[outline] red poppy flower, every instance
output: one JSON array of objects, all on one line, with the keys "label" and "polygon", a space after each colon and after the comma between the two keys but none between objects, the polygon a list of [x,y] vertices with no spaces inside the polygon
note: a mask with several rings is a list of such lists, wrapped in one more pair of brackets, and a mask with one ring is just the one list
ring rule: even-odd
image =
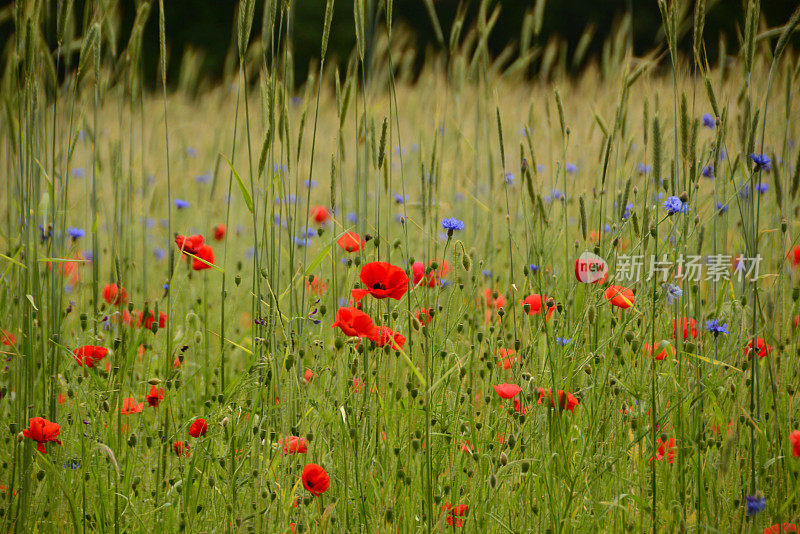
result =
[{"label": "red poppy flower", "polygon": [[[688,320],[688,322],[686,317],[682,318],[683,328],[683,339],[687,340],[690,334],[692,338],[696,338],[698,335],[698,331],[696,327],[696,320],[694,319]],[[672,334],[673,338],[676,337],[676,320],[677,319],[673,318],[672,323]]]},{"label": "red poppy flower", "polygon": [[[675,348],[671,345],[666,345],[655,357],[656,360],[664,360],[669,352],[673,357],[676,353]],[[648,344],[642,347],[642,352],[648,355],[652,355],[654,351],[658,351],[661,343],[656,343],[652,345]]]},{"label": "red poppy flower", "polygon": [[31,439],[37,442],[37,450],[44,454],[47,454],[45,444],[52,441],[61,445],[61,441],[57,437],[60,433],[60,425],[49,421],[41,417],[34,417],[29,419],[29,428],[23,429],[23,436]]},{"label": "red poppy flower", "polygon": [[226,225],[222,223],[218,223],[220,224],[215,225],[213,229],[213,235],[215,240],[220,241],[225,237],[226,233]]},{"label": "red poppy flower", "polygon": [[800,527],[794,524],[790,523],[783,523],[779,524],[775,524],[769,527],[765,527],[764,534],[777,534],[796,533],[800,532]]},{"label": "red poppy flower", "polygon": [[295,454],[297,453],[302,454],[307,453],[307,440],[305,437],[301,438],[296,436],[290,436],[285,439],[282,439],[278,441],[279,446],[283,446],[284,454]]},{"label": "red poppy flower", "polygon": [[310,369],[306,369],[304,373],[303,378],[304,381],[307,385],[313,378],[314,374],[312,370]]},{"label": "red poppy flower", "polygon": [[326,222],[330,217],[330,212],[326,207],[322,206],[314,206],[310,211],[310,215],[313,220],[317,223],[321,224]]},{"label": "red poppy flower", "polygon": [[449,525],[458,528],[463,526],[464,519],[461,518],[468,516],[468,505],[463,504],[454,506],[449,503],[445,503],[442,507],[446,514],[445,522]]},{"label": "red poppy flower", "polygon": [[306,279],[306,288],[316,295],[322,294],[327,288],[327,281],[315,275],[312,280]]},{"label": "red poppy flower", "polygon": [[[566,410],[574,413],[575,407],[579,406],[579,400],[572,394],[567,392],[565,397],[563,389],[558,391],[559,399],[559,408],[562,410]],[[550,399],[550,405],[552,409],[556,406],[552,397],[552,388],[545,389],[540,387],[539,390],[540,397],[536,404],[543,404],[545,396]]]},{"label": "red poppy flower", "polygon": [[154,384],[145,398],[148,406],[154,407],[158,407],[160,403],[164,398],[164,388],[157,388]]},{"label": "red poppy flower", "polygon": [[190,451],[191,447],[188,443],[177,441],[173,443],[173,447],[174,453],[178,456],[184,455],[188,458],[190,455]]},{"label": "red poppy flower", "polygon": [[377,345],[382,347],[390,342],[393,349],[398,350],[404,346],[406,340],[405,336],[402,335],[385,326],[376,327],[371,334],[366,337],[376,343]]},{"label": "red poppy flower", "polygon": [[466,454],[472,454],[473,449],[474,451],[474,446],[468,442],[464,442],[462,445],[462,452]]},{"label": "red poppy flower", "polygon": [[367,314],[356,308],[348,307],[342,307],[337,310],[336,319],[331,328],[339,327],[345,335],[353,337],[369,337],[376,328],[371,318]]},{"label": "red poppy flower", "polygon": [[509,399],[515,397],[520,392],[522,388],[514,384],[505,383],[493,386],[496,392],[501,398],[505,399]]},{"label": "red poppy flower", "polygon": [[[155,321],[155,316],[152,310],[146,318],[142,312],[137,312],[137,326],[143,326],[147,329],[150,329]],[[159,312],[159,317],[158,324],[159,328],[164,328],[166,325],[166,321],[168,316],[163,312]]]},{"label": "red poppy flower", "polygon": [[117,284],[106,284],[103,289],[102,295],[104,300],[109,304],[114,305],[118,305],[127,302],[128,296],[125,289],[117,286]]},{"label": "red poppy flower", "polygon": [[176,235],[175,242],[179,249],[183,252],[196,255],[199,250],[204,244],[204,239],[202,235],[194,235],[188,236]]},{"label": "red poppy flower", "polygon": [[792,452],[794,457],[800,457],[800,430],[795,430],[790,433],[789,440],[793,447]]},{"label": "red poppy flower", "polygon": [[369,294],[378,299],[390,298],[400,300],[404,296],[408,289],[408,277],[404,270],[387,262],[371,262],[364,265],[360,272],[360,279],[367,289],[355,289],[351,290],[351,295],[356,302],[360,301],[365,295]]},{"label": "red poppy flower", "polygon": [[432,269],[426,273],[427,270],[423,262],[415,262],[412,266],[412,271],[414,279],[414,285],[417,286],[422,285],[430,288],[434,288],[440,285],[442,278],[447,275],[450,269],[449,263],[444,259],[441,263],[438,263],[437,269]]},{"label": "red poppy flower", "polygon": [[518,398],[517,400],[515,397],[513,406],[515,411],[521,414],[527,414],[528,410],[527,405],[523,402],[521,402]]},{"label": "red poppy flower", "polygon": [[610,285],[604,292],[605,297],[611,305],[625,309],[626,309],[633,305],[635,299],[633,291],[630,289],[622,286],[614,285]]},{"label": "red poppy flower", "polygon": [[191,424],[188,432],[190,436],[197,438],[205,435],[207,431],[208,426],[206,421],[202,418],[198,418]]},{"label": "red poppy flower", "polygon": [[[547,295],[532,294],[523,299],[523,305],[526,304],[530,305],[529,315],[534,315],[542,313],[542,309],[545,307],[547,299]],[[555,310],[555,306],[552,306],[547,309],[546,319],[550,318]]]},{"label": "red poppy flower", "polygon": [[787,259],[791,262],[793,267],[797,267],[800,263],[800,245],[795,245],[787,254]]},{"label": "red poppy flower", "polygon": [[666,452],[668,463],[673,464],[676,458],[677,452],[677,447],[675,438],[669,438],[667,442],[663,442],[660,437],[657,441],[656,459],[660,461],[664,459],[665,453]]},{"label": "red poppy flower", "polygon": [[196,271],[210,269],[215,260],[212,247],[208,245],[202,245],[195,254],[198,257],[193,259],[192,269]]},{"label": "red poppy flower", "polygon": [[[485,314],[485,324],[488,324],[492,321],[493,317],[498,317],[495,311],[505,307],[506,303],[504,296],[500,292],[496,292],[489,288],[484,288]],[[498,295],[495,297],[495,293]]]},{"label": "red poppy flower", "polygon": [[432,323],[434,315],[433,314],[433,308],[421,308],[415,312],[415,316],[421,325],[428,325]]},{"label": "red poppy flower", "polygon": [[15,335],[12,333],[6,331],[2,331],[2,344],[7,346],[11,346],[16,344],[17,339]]},{"label": "red poppy flower", "polygon": [[132,398],[124,398],[123,403],[121,414],[126,415],[130,414],[139,413],[143,410],[144,403],[137,403],[135,399],[131,397]]},{"label": "red poppy flower", "polygon": [[305,465],[302,471],[301,478],[304,487],[315,496],[320,495],[329,489],[330,479],[326,471],[320,466],[314,463]]},{"label": "red poppy flower", "polygon": [[362,249],[365,245],[364,240],[356,233],[352,231],[349,231],[340,236],[336,243],[345,251],[349,253],[356,252]]},{"label": "red poppy flower", "polygon": [[[772,346],[768,345],[764,340],[764,339],[759,337],[757,340],[757,353],[759,356],[759,358],[763,358],[774,350]],[[750,353],[753,347],[753,343],[752,338],[748,343],[743,350],[745,355],[749,357],[749,353]]]},{"label": "red poppy flower", "polygon": [[85,366],[91,368],[108,354],[108,349],[104,347],[98,346],[87,345],[82,347],[77,348],[72,351],[75,359],[79,366]]},{"label": "red poppy flower", "polygon": [[[498,351],[498,357],[499,359],[497,363],[498,367],[501,367],[505,369],[510,369],[515,359],[514,356],[517,352],[512,349],[500,348]],[[521,356],[518,356],[516,359],[521,363]]]},{"label": "red poppy flower", "polygon": [[[715,419],[711,426],[711,432],[716,435],[721,435],[720,427]],[[729,420],[727,427],[727,435],[731,435],[733,431],[733,420]]]}]

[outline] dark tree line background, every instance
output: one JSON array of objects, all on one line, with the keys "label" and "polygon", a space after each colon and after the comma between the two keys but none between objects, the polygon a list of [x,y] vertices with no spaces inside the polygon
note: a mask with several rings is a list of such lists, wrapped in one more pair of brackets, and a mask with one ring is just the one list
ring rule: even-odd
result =
[{"label": "dark tree line background", "polygon": [[[635,54],[644,54],[657,44],[661,20],[656,0],[549,0],[545,7],[542,32],[538,42],[545,43],[554,35],[566,40],[571,55],[587,25],[593,24],[596,30],[588,51],[587,60],[597,57],[602,45],[615,30],[622,16],[631,8],[633,15],[633,39]],[[177,77],[184,51],[189,47],[203,54],[202,74],[209,82],[222,78],[226,57],[232,52],[232,38],[236,32],[237,0],[164,0],[167,37],[170,58],[168,78],[174,82]],[[295,0],[292,30],[296,80],[301,81],[306,78],[309,62],[319,55],[326,0]],[[719,36],[724,36],[729,54],[738,51],[737,32],[743,23],[745,0],[718,0],[709,4],[704,33],[709,61],[715,62],[719,52]],[[415,33],[420,62],[426,49],[439,47],[433,25],[423,0],[394,0],[394,19]],[[489,42],[491,52],[497,54],[509,44],[518,41],[525,12],[534,8],[534,0],[492,0],[490,11],[498,4],[501,8],[500,16]],[[353,0],[336,0],[328,55],[341,62],[347,59],[355,44],[353,17]],[[147,81],[151,86],[158,80],[158,2],[154,1],[145,31],[143,55]],[[479,0],[433,0],[446,42],[460,3],[468,6],[466,28],[475,22]],[[798,4],[798,0],[761,0],[763,19],[769,28],[785,24]],[[122,30],[120,46],[124,45],[134,20],[137,1],[120,0]],[[13,19],[6,18],[0,25],[0,44],[5,50],[13,30]],[[263,1],[257,0],[252,33],[260,32]],[[87,0],[76,0],[74,12],[82,21]],[[691,31],[684,44],[689,49]],[[797,47],[798,39],[796,35],[793,44]]]}]

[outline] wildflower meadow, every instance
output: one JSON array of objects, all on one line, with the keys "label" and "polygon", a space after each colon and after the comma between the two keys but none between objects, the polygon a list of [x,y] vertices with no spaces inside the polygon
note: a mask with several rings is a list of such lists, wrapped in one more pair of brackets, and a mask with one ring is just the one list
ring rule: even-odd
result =
[{"label": "wildflower meadow", "polygon": [[[350,0],[345,20],[334,19],[335,0],[317,1],[322,38],[306,79],[294,79],[292,13],[298,0],[239,0],[224,79],[202,84],[202,61],[170,56],[169,37],[181,23],[164,17],[164,0],[138,0],[131,34],[119,32],[120,6],[107,1],[19,0],[0,10],[13,31],[4,45],[0,121],[0,354],[0,532],[668,532],[775,533],[800,531],[800,469],[800,53],[796,47],[800,8],[778,26],[767,26],[758,0],[745,0],[736,43],[710,62],[704,37],[705,14],[719,2],[654,0],[661,13],[659,43],[643,55],[626,45],[632,19],[624,16],[596,57],[577,73],[568,69],[565,42],[539,39],[545,0],[533,0],[514,45],[496,56],[487,48],[504,2],[476,1],[476,20],[438,21],[434,1],[424,0],[442,47],[423,51],[393,15],[393,0]],[[345,28],[355,43],[349,57],[328,55],[330,33]],[[144,50],[158,53],[156,72],[145,69]],[[172,62],[182,62],[178,80],[166,76]],[[150,21],[158,27],[157,43],[143,30]]]}]

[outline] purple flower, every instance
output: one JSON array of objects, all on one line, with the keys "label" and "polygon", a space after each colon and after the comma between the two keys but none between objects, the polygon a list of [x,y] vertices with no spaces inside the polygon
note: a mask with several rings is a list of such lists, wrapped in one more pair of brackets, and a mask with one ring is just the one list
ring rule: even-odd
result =
[{"label": "purple flower", "polygon": [[458,230],[459,231],[464,230],[465,226],[464,222],[460,220],[453,218],[443,218],[441,222],[442,227],[451,235],[454,231]]},{"label": "purple flower", "polygon": [[713,333],[716,338],[720,334],[729,334],[728,327],[727,323],[719,324],[718,319],[712,319],[707,321],[706,322],[706,328],[708,331]]},{"label": "purple flower", "polygon": [[702,175],[705,177],[710,178],[714,178],[714,169],[713,165],[708,165],[702,168]]},{"label": "purple flower", "polygon": [[684,203],[676,196],[670,196],[663,204],[669,215],[673,215],[677,213],[687,213],[689,209],[688,203]]},{"label": "purple flower", "polygon": [[80,238],[85,236],[86,232],[82,228],[70,227],[68,228],[67,229],[67,234],[71,237],[73,241],[75,241]]},{"label": "purple flower", "polygon": [[565,165],[565,169],[567,173],[572,174],[576,174],[578,171],[578,166],[574,164],[570,163],[566,163]]},{"label": "purple flower", "polygon": [[173,201],[177,209],[182,209],[187,208],[191,205],[188,201],[181,199],[177,198]]},{"label": "purple flower", "polygon": [[703,125],[703,126],[708,128],[713,130],[716,126],[716,121],[714,117],[708,113],[704,113],[702,117]]},{"label": "purple flower", "polygon": [[756,170],[763,170],[768,173],[772,167],[771,159],[763,154],[759,154],[751,153],[749,156],[755,165]]}]

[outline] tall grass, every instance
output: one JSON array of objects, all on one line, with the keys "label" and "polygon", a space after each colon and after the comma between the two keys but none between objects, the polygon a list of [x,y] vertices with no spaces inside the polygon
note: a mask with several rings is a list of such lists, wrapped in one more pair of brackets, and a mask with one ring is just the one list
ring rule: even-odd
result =
[{"label": "tall grass", "polygon": [[[795,399],[798,297],[792,250],[797,243],[797,52],[789,46],[800,10],[781,28],[764,28],[758,1],[748,1],[738,56],[710,67],[704,53],[705,2],[690,12],[679,2],[660,1],[665,42],[644,57],[634,57],[630,44],[631,8],[597,59],[571,78],[564,43],[540,40],[545,1],[537,1],[524,20],[520,45],[492,59],[488,46],[502,8],[482,1],[475,27],[466,27],[464,10],[445,28],[432,1],[424,4],[444,53],[431,53],[415,77],[412,38],[393,18],[393,2],[353,1],[354,54],[337,62],[326,52],[336,4],[320,7],[321,58],[304,84],[293,80],[294,2],[265,1],[259,22],[253,0],[239,1],[228,77],[214,87],[203,86],[196,54],[185,57],[177,90],[166,77],[171,21],[165,19],[163,2],[138,2],[133,31],[123,46],[116,6],[89,4],[79,18],[72,2],[18,2],[8,12],[15,22],[3,76],[0,165],[7,177],[2,206],[4,247],[0,259],[4,369],[0,370],[0,406],[4,445],[0,452],[0,519],[4,531],[178,530],[285,531],[533,531],[622,530],[750,532],[798,519],[798,468],[788,434],[800,427]],[[365,298],[361,305],[374,321],[407,337],[401,350],[350,340],[331,327],[336,310],[349,304],[363,264],[383,260],[406,269],[413,283],[401,301]],[[762,256],[758,277],[741,277],[725,264],[726,279],[680,279],[690,255],[709,256]],[[144,84],[142,41],[148,18],[159,18],[158,88],[151,92]],[[572,272],[583,251],[599,254],[611,268],[603,284],[580,284]],[[198,255],[175,247],[174,235],[202,234],[216,253],[210,269],[192,269]],[[46,456],[22,432],[37,415],[60,424],[60,443],[48,442]],[[625,280],[622,267],[632,254],[667,262],[666,275]],[[299,481],[302,466],[320,463],[331,477],[330,490],[314,498]],[[78,366],[71,350],[84,345],[106,346],[111,352],[93,368]],[[611,283],[631,287],[636,300],[628,310],[611,307],[603,293]],[[151,387],[164,389],[163,403],[128,414],[129,398],[142,403]],[[349,230],[365,238],[362,250],[348,254],[336,241]],[[521,385],[517,408],[491,387],[503,383]],[[164,327],[137,325],[137,311],[168,315]],[[663,201],[682,195],[692,210],[669,216]],[[283,454],[288,436],[305,437],[307,454]],[[766,511],[748,516],[745,496],[765,495]],[[547,390],[570,392],[580,404],[571,412]],[[745,348],[756,337],[774,349],[759,359]],[[209,423],[205,437],[189,437],[189,426],[200,416]],[[129,300],[104,299],[106,285],[125,287]],[[710,318],[729,324],[730,333],[716,336],[704,326]],[[464,221],[465,230],[447,233],[440,223],[447,216]],[[437,283],[414,285],[414,261]],[[683,319],[696,320],[697,335],[680,336]],[[521,302],[533,293],[550,317]],[[588,28],[578,48],[583,58],[594,30]],[[314,206],[326,207],[331,218],[317,223]],[[691,56],[677,52],[691,29]],[[752,153],[770,157],[771,169],[754,162]],[[213,238],[218,223],[226,225],[224,238]]]}]

